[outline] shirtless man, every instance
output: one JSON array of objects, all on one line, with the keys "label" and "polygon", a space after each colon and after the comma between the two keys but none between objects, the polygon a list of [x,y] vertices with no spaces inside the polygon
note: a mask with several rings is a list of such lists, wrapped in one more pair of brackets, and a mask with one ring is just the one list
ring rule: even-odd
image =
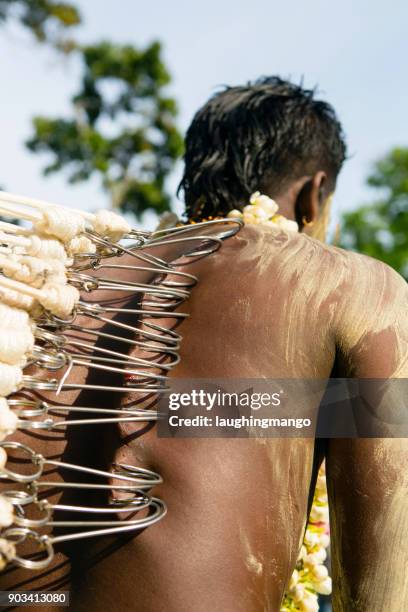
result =
[{"label": "shirtless man", "polygon": [[[375,260],[327,246],[307,234],[324,220],[325,206],[346,153],[341,128],[330,105],[314,100],[313,94],[276,78],[248,86],[230,89],[214,97],[196,116],[187,136],[186,169],[183,181],[188,216],[196,220],[225,214],[246,204],[250,194],[257,189],[275,199],[285,217],[298,221],[300,234],[259,225],[247,226],[223,244],[221,251],[186,268],[201,279],[183,310],[192,316],[179,327],[183,336],[180,365],[173,372],[178,378],[326,378],[333,376],[377,378],[408,377],[408,292],[405,281],[389,268]],[[169,507],[165,520],[134,537],[101,552],[100,544],[82,545],[66,553],[72,569],[71,585],[74,610],[121,610],[177,612],[277,612],[295,564],[303,535],[318,452],[314,439],[158,439],[153,428],[139,436],[135,424],[125,424],[104,440],[115,461],[143,466],[161,472],[165,481],[156,491]],[[404,612],[408,607],[408,511],[406,499],[408,480],[404,467],[408,458],[408,443],[403,439],[329,440],[325,448],[330,498],[335,612]]]}]

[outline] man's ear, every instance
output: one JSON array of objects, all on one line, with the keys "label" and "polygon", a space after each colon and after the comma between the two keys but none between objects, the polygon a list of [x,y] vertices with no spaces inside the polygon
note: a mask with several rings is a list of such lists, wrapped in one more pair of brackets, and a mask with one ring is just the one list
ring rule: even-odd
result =
[{"label": "man's ear", "polygon": [[300,230],[308,234],[308,227],[313,226],[319,216],[321,207],[325,198],[325,184],[327,180],[327,174],[323,171],[318,171],[311,177],[306,180],[301,189],[296,200],[295,208],[296,220],[298,223]]}]

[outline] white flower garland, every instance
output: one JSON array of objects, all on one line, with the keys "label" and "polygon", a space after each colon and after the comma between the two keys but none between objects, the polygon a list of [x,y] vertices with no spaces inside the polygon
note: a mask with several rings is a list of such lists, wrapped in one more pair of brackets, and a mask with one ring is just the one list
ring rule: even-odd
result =
[{"label": "white flower garland", "polygon": [[324,564],[327,557],[327,550],[330,545],[328,502],[325,471],[324,462],[319,471],[311,510],[303,544],[283,602],[279,612],[292,612],[296,611],[307,612],[318,612],[319,608],[318,599],[318,594],[325,595],[331,594],[332,588],[332,581]]},{"label": "white flower garland", "polygon": [[296,221],[290,220],[286,218],[282,215],[277,213],[279,207],[275,201],[257,191],[250,198],[250,204],[245,206],[242,212],[235,209],[229,212],[227,218],[239,218],[248,224],[261,224],[272,227],[278,226],[285,230],[299,232],[299,227]]}]

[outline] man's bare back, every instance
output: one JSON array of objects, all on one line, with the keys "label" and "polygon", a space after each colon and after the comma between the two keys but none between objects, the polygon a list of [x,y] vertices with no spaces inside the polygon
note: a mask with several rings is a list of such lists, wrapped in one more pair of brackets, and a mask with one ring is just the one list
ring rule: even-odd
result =
[{"label": "man's bare back", "polygon": [[[82,574],[83,553],[72,562],[77,568],[74,581],[75,609],[100,608],[115,602],[117,608],[172,611],[242,610],[249,611],[278,610],[287,583],[292,573],[303,535],[314,466],[314,439],[183,439],[158,439],[154,429],[136,438],[134,425],[124,425],[119,433],[122,441],[114,456],[115,461],[141,465],[161,472],[165,481],[158,492],[170,510],[165,520],[120,547]],[[326,246],[305,236],[250,225],[224,244],[220,252],[187,268],[201,279],[183,310],[192,316],[179,328],[183,336],[180,364],[173,373],[180,378],[220,377],[265,378],[326,378],[332,375],[375,377],[407,376],[408,323],[400,314],[407,304],[407,290],[400,277],[378,262]],[[338,609],[381,610],[379,606],[353,607],[341,589],[337,588]],[[340,441],[334,441],[329,450],[329,471],[344,451]],[[375,451],[368,440],[362,453],[367,462]],[[393,441],[377,442],[382,448],[389,446]],[[403,554],[407,560],[407,542],[403,542]],[[406,484],[394,483],[399,492]],[[397,451],[408,452],[403,443]],[[355,532],[350,524],[350,537]]]}]

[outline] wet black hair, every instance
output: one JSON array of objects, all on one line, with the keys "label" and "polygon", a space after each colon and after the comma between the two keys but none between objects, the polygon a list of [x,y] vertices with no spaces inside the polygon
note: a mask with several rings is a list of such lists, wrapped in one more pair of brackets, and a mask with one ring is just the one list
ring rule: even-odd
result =
[{"label": "wet black hair", "polygon": [[223,216],[233,209],[240,208],[248,203],[249,196],[256,190],[264,191],[271,196],[277,195],[292,181],[303,176],[312,175],[319,170],[325,170],[334,186],[339,171],[346,157],[346,146],[342,127],[332,106],[324,101],[315,99],[316,90],[309,90],[275,76],[262,78],[245,86],[227,87],[213,96],[195,115],[186,135],[185,146],[185,170],[179,188],[184,194],[187,218],[197,220],[214,216]]}]

